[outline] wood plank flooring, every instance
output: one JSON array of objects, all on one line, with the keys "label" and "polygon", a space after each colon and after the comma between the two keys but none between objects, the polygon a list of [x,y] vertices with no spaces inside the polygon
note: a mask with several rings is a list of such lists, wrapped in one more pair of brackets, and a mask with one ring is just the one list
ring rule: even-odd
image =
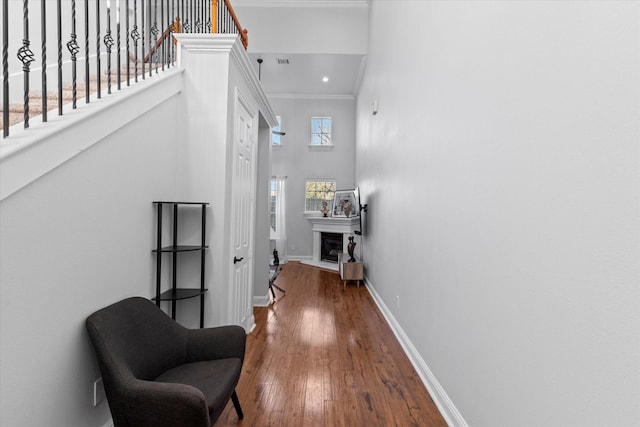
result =
[{"label": "wood plank flooring", "polygon": [[283,269],[276,283],[287,291],[285,296],[277,292],[279,300],[272,306],[255,308],[256,328],[247,338],[247,350],[243,370],[237,391],[245,416],[240,423],[230,402],[214,426],[289,427],[388,426],[446,426],[445,422],[364,285],[357,288],[354,281],[345,288],[337,273],[290,261]]}]

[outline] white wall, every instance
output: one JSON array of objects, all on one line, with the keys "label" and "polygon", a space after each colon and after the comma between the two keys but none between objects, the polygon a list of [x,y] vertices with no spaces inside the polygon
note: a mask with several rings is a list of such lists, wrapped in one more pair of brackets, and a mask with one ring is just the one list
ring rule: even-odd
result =
[{"label": "white wall", "polygon": [[[179,43],[179,65],[185,68],[185,84],[184,95],[189,101],[186,106],[185,146],[181,154],[185,156],[186,167],[181,176],[185,183],[185,192],[192,199],[211,201],[212,220],[210,224],[207,276],[211,286],[207,295],[211,310],[205,321],[206,326],[232,323],[231,305],[234,294],[229,287],[233,276],[232,230],[230,226],[232,214],[233,140],[237,97],[241,96],[250,105],[258,120],[257,138],[259,146],[256,160],[260,181],[256,184],[262,187],[261,191],[255,190],[262,201],[266,196],[264,188],[269,185],[268,169],[270,162],[268,149],[264,146],[269,143],[270,123],[275,125],[275,118],[250,64],[247,54],[233,35],[182,34],[177,36]],[[251,261],[256,268],[254,278],[259,282],[265,281],[268,277],[261,265],[268,269],[268,254],[253,252]],[[256,252],[268,250],[268,222],[261,221],[256,224]],[[256,206],[256,214],[268,216],[268,205]],[[217,78],[211,79],[211,70],[218,70]],[[254,296],[254,289],[249,289],[249,296]]]},{"label": "white wall", "polygon": [[[357,181],[369,209],[365,246],[367,277],[469,426],[640,426],[639,316],[640,230],[640,2],[497,2],[479,1],[431,2],[372,0],[368,62],[357,105]],[[379,100],[379,114],[371,116],[371,101]]]},{"label": "white wall", "polygon": [[[180,165],[175,160],[180,143],[181,95],[176,95],[141,116],[26,187],[3,200],[0,205],[0,317],[0,425],[9,427],[44,425],[55,427],[82,426],[103,426],[110,416],[106,402],[93,408],[93,383],[100,375],[84,323],[86,317],[97,309],[128,296],[139,295],[149,297],[155,293],[154,260],[151,250],[155,237],[155,211],[152,200],[177,198]],[[88,135],[75,135],[79,141]]]},{"label": "white wall", "polygon": [[[156,258],[151,251],[156,241],[156,212],[153,200],[211,201],[207,216],[208,240],[206,285],[210,290],[205,297],[205,326],[214,326],[228,322],[228,281],[221,264],[232,262],[224,248],[229,216],[226,158],[231,155],[224,150],[229,137],[230,92],[240,89],[247,96],[256,96],[257,77],[248,78],[251,68],[245,52],[235,45],[236,57],[228,52],[235,38],[231,36],[225,52],[207,63],[215,68],[168,71],[143,83],[147,88],[125,90],[27,132],[16,132],[0,149],[2,172],[0,218],[0,425],[9,427],[45,425],[55,427],[104,426],[110,418],[106,402],[93,408],[93,382],[101,376],[84,325],[86,317],[96,310],[130,295],[154,296]],[[177,321],[188,327],[198,327],[199,300],[178,301]],[[268,144],[268,131],[275,118],[264,98],[255,102],[260,116],[259,132],[262,145]],[[66,151],[55,158],[59,165],[30,183],[32,169],[50,168],[51,144]],[[179,280],[199,279],[199,257],[183,260],[197,268],[195,273],[179,269]],[[39,136],[48,131],[51,135],[12,155],[11,148],[26,142],[26,135]],[[181,229],[181,239],[199,241],[200,229]],[[266,248],[267,222],[255,227]],[[26,157],[36,163],[20,173],[20,159]],[[209,85],[199,84],[200,93],[192,85],[206,72]],[[260,150],[259,167],[268,169],[269,158]],[[199,227],[200,211],[182,216],[194,220]],[[163,275],[168,278],[171,266],[165,257]],[[62,126],[65,122],[84,118],[72,128]],[[218,79],[210,79],[211,69],[219,70]],[[268,175],[263,172],[263,184],[268,186]],[[224,36],[209,36],[224,43]],[[95,134],[108,135],[96,140]]]},{"label": "white wall", "polygon": [[281,3],[281,7],[273,7],[273,2],[267,7],[256,6],[256,1],[244,6],[242,1],[232,2],[241,25],[248,30],[249,52],[276,53],[327,54],[361,54],[366,52],[367,42],[368,9],[365,4],[347,7],[335,7],[335,3],[329,6],[320,1],[316,4],[306,3],[299,5],[292,3]]},{"label": "white wall", "polygon": [[[313,253],[313,236],[310,222],[304,214],[305,204],[305,179],[335,179],[338,189],[354,188],[355,138],[355,101],[351,99],[319,99],[271,98],[270,101],[276,114],[282,116],[282,130],[287,134],[281,137],[282,146],[272,150],[272,175],[277,176],[287,176],[286,187],[286,228],[288,247],[289,258],[310,258]],[[311,136],[311,120],[313,116],[332,117],[332,136],[334,145],[333,149],[313,149],[309,147]]]}]

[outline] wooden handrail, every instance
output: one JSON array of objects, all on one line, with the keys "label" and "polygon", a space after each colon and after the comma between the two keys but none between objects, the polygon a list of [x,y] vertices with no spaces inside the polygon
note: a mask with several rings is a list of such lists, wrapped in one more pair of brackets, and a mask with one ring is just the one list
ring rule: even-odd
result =
[{"label": "wooden handrail", "polygon": [[[168,27],[158,39],[155,44],[150,50],[148,54],[144,58],[144,63],[148,62],[152,56],[156,51],[162,44],[165,39],[168,38],[171,33],[179,33],[182,31],[179,17],[176,17],[174,23]],[[174,44],[178,42],[175,39]]]},{"label": "wooden handrail", "polygon": [[237,17],[233,8],[228,0],[224,0],[225,5],[228,9],[232,19],[235,25],[238,30],[241,37],[242,43],[246,51],[248,45],[248,37],[247,30],[242,28]]}]

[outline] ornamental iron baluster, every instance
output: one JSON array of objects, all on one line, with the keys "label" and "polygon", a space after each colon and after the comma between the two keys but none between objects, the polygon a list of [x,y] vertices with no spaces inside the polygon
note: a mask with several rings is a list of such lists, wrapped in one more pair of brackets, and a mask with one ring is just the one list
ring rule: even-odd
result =
[{"label": "ornamental iron baluster", "polygon": [[72,78],[72,108],[75,109],[77,108],[77,64],[77,53],[81,50],[77,42],[76,27],[76,0],[71,0],[71,27],[72,25],[71,39],[66,45],[68,49],[71,54]]},{"label": "ornamental iron baluster", "polygon": [[143,81],[146,77],[145,76],[145,62],[144,58],[145,54],[144,55],[145,49],[145,1],[147,0],[141,0],[141,26],[142,42],[141,46],[142,58],[142,75]]},{"label": "ornamental iron baluster", "polygon": [[8,1],[2,1],[3,15],[3,51],[2,55],[3,67],[3,138],[9,137],[9,84],[8,61]]},{"label": "ornamental iron baluster", "polygon": [[134,0],[134,24],[133,29],[131,33],[131,37],[134,43],[134,78],[135,82],[138,82],[138,41],[140,38],[140,34],[138,30],[137,19],[137,0]]},{"label": "ornamental iron baluster", "polygon": [[41,72],[42,88],[42,121],[47,123],[47,81],[46,70],[47,66],[46,51],[46,0],[41,0],[41,31],[42,43],[41,48],[42,68]]},{"label": "ornamental iron baluster", "polygon": [[29,37],[28,4],[28,0],[23,0],[23,45],[18,51],[17,55],[19,60],[23,63],[24,89],[24,127],[25,129],[29,127],[29,79],[30,65],[35,59],[33,52],[29,48],[30,44]]},{"label": "ornamental iron baluster", "polygon": [[100,27],[100,1],[98,0],[96,3],[96,64],[97,86],[97,98],[100,99],[101,97],[101,55],[100,48],[101,44]]},{"label": "ornamental iron baluster", "polygon": [[[162,49],[161,54],[162,71],[164,71],[165,53],[165,37],[164,39],[165,32],[163,32],[160,41]],[[161,18],[160,22],[164,24],[164,20],[165,4],[164,0],[161,0]],[[158,68],[156,63],[156,75],[158,72]]]},{"label": "ornamental iron baluster", "polygon": [[199,0],[196,4],[196,13],[195,28],[195,32],[198,33],[202,32],[201,13],[201,3]]},{"label": "ornamental iron baluster", "polygon": [[111,54],[114,41],[111,35],[111,12],[110,1],[108,0],[107,3],[107,27],[105,36],[103,41],[107,49],[107,82],[108,94],[111,94]]},{"label": "ornamental iron baluster", "polygon": [[129,9],[129,0],[125,0],[126,18],[125,24],[126,28],[126,33],[125,38],[126,42],[127,70],[126,74],[127,82],[127,86],[130,86],[130,43],[129,39],[130,35]]},{"label": "ornamental iron baluster", "polygon": [[121,91],[121,43],[120,12],[120,0],[116,0],[116,30],[117,34],[116,38],[117,42],[117,54],[116,58],[117,70],[117,89]]},{"label": "ornamental iron baluster", "polygon": [[62,13],[61,0],[58,0],[57,3],[57,47],[57,91],[58,115],[63,115],[63,98],[62,75],[62,22],[61,17]]},{"label": "ornamental iron baluster", "polygon": [[84,4],[85,10],[84,16],[85,32],[85,102],[88,103],[90,102],[90,73],[89,50],[89,5],[88,0],[85,0]]},{"label": "ornamental iron baluster", "polygon": [[[149,45],[150,53],[148,57],[149,63],[148,67],[149,73],[149,77],[153,76],[152,75],[151,54],[153,52],[154,46],[154,40],[152,40],[150,30],[151,32],[151,0],[148,0],[147,8],[148,10],[148,16],[147,23],[149,27]],[[144,63],[144,58],[143,61]]]},{"label": "ornamental iron baluster", "polygon": [[[154,0],[154,20],[152,25],[150,29],[150,43],[151,55],[149,56],[150,64],[150,72],[151,70],[151,63],[156,64],[155,68],[157,73],[157,52],[158,36],[159,32],[157,22],[157,0]],[[151,42],[153,42],[153,46],[151,46]]]},{"label": "ornamental iron baluster", "polygon": [[188,0],[185,6],[184,16],[183,23],[183,31],[189,33],[191,32],[191,27],[192,29],[190,15],[192,8],[192,3]]}]

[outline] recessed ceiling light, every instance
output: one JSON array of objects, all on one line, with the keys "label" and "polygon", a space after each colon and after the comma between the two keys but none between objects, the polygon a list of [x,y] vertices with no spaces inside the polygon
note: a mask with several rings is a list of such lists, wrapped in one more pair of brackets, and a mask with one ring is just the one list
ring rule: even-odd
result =
[{"label": "recessed ceiling light", "polygon": [[326,76],[325,75],[322,79],[322,81],[326,83],[327,82],[329,81],[329,78]]}]

